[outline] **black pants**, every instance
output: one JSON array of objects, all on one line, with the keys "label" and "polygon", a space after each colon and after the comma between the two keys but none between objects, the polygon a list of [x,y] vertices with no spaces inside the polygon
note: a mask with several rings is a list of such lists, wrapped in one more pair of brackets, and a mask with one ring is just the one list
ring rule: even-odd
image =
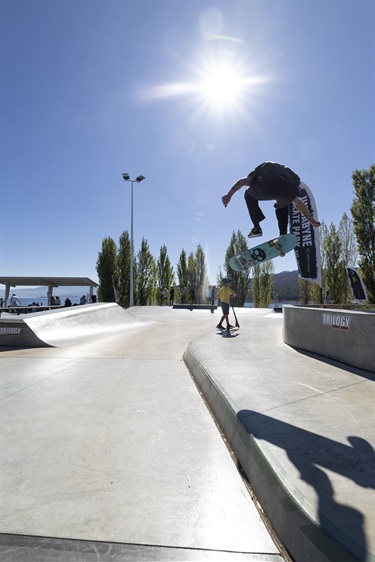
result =
[{"label": "black pants", "polygon": [[290,202],[297,197],[298,193],[299,187],[294,184],[287,183],[282,180],[273,182],[272,185],[266,185],[261,182],[249,187],[245,192],[245,199],[250,217],[254,225],[259,225],[260,222],[266,218],[259,206],[259,200],[271,200],[276,199],[275,211],[278,223],[280,235],[287,233],[288,223],[288,207]]}]

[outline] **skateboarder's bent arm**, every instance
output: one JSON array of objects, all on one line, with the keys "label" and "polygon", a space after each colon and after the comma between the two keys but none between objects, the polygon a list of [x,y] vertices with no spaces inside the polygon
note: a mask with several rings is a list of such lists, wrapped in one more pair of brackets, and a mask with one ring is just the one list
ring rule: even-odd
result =
[{"label": "skateboarder's bent arm", "polygon": [[314,227],[318,227],[320,226],[320,222],[314,220],[305,204],[297,197],[292,202],[293,204],[298,210],[310,223]]},{"label": "skateboarder's bent arm", "polygon": [[227,194],[222,197],[222,201],[225,207],[227,206],[231,199],[234,194],[243,187],[246,186],[250,187],[252,178],[249,175],[248,177],[242,178],[237,181],[231,188]]}]

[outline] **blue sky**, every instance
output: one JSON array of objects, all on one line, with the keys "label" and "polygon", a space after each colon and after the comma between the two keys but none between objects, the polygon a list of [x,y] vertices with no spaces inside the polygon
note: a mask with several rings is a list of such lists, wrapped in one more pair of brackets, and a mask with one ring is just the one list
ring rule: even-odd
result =
[{"label": "blue sky", "polygon": [[[211,282],[215,282],[233,231],[249,232],[251,225],[241,190],[225,210],[220,200],[234,182],[265,160],[278,161],[293,168],[314,193],[320,219],[337,225],[345,212],[350,216],[353,193],[351,173],[375,163],[375,1],[227,1],[222,2],[182,1],[1,0],[1,275],[36,275],[87,276],[97,281],[96,262],[103,238],[111,236],[117,243],[122,232],[130,229],[130,184],[123,181],[122,172],[147,178],[134,187],[134,243],[136,253],[145,236],[156,259],[164,243],[175,268],[182,249],[189,253],[201,244],[205,252]],[[263,223],[264,242],[278,233],[272,202],[261,204],[267,218]],[[275,272],[297,269],[293,253],[274,261]]]}]

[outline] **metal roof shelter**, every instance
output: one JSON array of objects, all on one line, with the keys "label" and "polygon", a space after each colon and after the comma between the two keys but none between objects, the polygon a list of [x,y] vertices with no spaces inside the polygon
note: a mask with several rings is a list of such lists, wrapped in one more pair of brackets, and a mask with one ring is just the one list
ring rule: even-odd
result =
[{"label": "metal roof shelter", "polygon": [[48,287],[47,295],[48,299],[48,304],[50,304],[50,300],[53,292],[53,287],[64,286],[87,286],[90,290],[90,301],[93,294],[93,289],[98,286],[98,283],[88,278],[84,277],[28,277],[6,276],[7,277],[0,276],[0,284],[5,284],[5,305],[6,307],[9,297],[10,291],[10,287],[23,286],[29,286],[33,287],[46,286]]}]

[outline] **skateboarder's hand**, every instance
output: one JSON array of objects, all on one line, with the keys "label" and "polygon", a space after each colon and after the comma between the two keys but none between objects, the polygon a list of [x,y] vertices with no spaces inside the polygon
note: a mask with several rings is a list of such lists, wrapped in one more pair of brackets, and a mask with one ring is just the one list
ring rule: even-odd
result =
[{"label": "skateboarder's hand", "polygon": [[231,199],[231,195],[227,194],[223,196],[222,195],[222,199],[223,205],[226,207],[227,206]]},{"label": "skateboarder's hand", "polygon": [[321,223],[317,221],[313,220],[312,219],[311,223],[313,227],[320,227]]}]

